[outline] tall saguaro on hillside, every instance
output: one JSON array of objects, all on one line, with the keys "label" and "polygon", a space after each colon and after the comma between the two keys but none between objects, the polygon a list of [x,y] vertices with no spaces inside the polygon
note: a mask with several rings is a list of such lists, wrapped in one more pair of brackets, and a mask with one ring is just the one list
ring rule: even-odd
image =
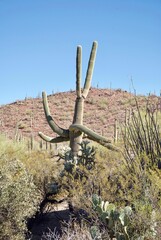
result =
[{"label": "tall saguaro on hillside", "polygon": [[53,138],[52,138],[43,134],[42,132],[39,132],[39,136],[44,140],[53,143],[57,143],[65,141],[70,141],[70,145],[73,155],[73,156],[77,156],[78,153],[80,148],[80,144],[82,141],[82,137],[86,137],[99,143],[112,150],[117,150],[117,148],[111,144],[111,141],[104,137],[96,133],[90,129],[83,125],[84,102],[88,94],[91,84],[91,82],[94,66],[98,42],[94,41],[92,47],[88,65],[85,81],[83,89],[81,89],[81,82],[82,60],[82,47],[80,46],[77,47],[76,64],[76,94],[75,109],[72,123],[69,127],[69,129],[64,129],[60,127],[59,126],[54,120],[51,115],[50,112],[47,99],[47,96],[45,92],[42,93],[43,103],[45,115],[48,123],[52,130],[60,136]]}]

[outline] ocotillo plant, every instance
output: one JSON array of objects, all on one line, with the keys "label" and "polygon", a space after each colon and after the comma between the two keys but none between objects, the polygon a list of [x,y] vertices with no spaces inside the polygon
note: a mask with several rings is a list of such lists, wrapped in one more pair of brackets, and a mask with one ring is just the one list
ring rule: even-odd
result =
[{"label": "ocotillo plant", "polygon": [[99,143],[103,145],[112,150],[117,150],[117,148],[111,144],[111,141],[104,137],[100,135],[99,135],[90,129],[83,125],[84,102],[88,94],[91,85],[91,81],[94,67],[95,60],[97,48],[97,43],[95,40],[92,47],[88,65],[85,81],[83,89],[81,89],[81,79],[82,57],[82,47],[80,46],[77,47],[76,64],[76,95],[77,95],[75,103],[75,108],[73,120],[72,124],[69,127],[69,129],[64,129],[58,126],[58,125],[51,116],[48,104],[47,97],[46,93],[44,91],[42,94],[44,110],[47,121],[52,130],[59,135],[58,137],[54,138],[49,137],[45,135],[41,132],[39,132],[39,136],[44,140],[48,142],[55,143],[57,143],[65,141],[70,141],[70,145],[73,156],[77,156],[78,153],[80,148],[80,143],[81,145],[83,135],[86,135],[86,137]]},{"label": "ocotillo plant", "polygon": [[[132,111],[131,117],[130,121],[128,121],[125,127],[125,133],[123,133],[123,138],[125,150],[124,156],[130,171],[134,171],[135,169],[135,165],[139,166],[139,170],[144,170],[145,166],[145,164],[147,164],[147,168],[151,168],[151,167],[156,165],[160,170],[161,168],[161,144],[160,133],[158,127],[158,120],[159,116],[157,112],[158,111],[153,111],[150,104],[148,100],[147,99],[147,104],[144,113],[139,106],[139,104],[137,99],[135,96],[136,107],[137,107],[136,111]],[[144,153],[149,159],[149,164],[144,158]]]}]

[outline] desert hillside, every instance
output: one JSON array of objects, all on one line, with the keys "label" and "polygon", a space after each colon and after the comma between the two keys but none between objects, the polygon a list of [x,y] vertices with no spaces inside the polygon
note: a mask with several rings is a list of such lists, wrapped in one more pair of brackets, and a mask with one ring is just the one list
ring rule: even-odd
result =
[{"label": "desert hillside", "polygon": [[[113,138],[114,131],[114,127],[115,119],[117,119],[119,125],[125,121],[125,112],[129,112],[129,109],[135,108],[135,102],[134,95],[120,89],[115,90],[107,89],[101,89],[91,88],[85,102],[84,121],[84,125],[85,125],[98,133],[103,135],[109,138]],[[32,135],[38,140],[38,132],[41,131],[47,135],[54,136],[54,134],[48,125],[46,121],[43,108],[42,99],[40,98],[28,98],[23,100],[19,100],[12,103],[6,105],[0,106],[0,132],[3,133],[11,138],[14,138],[16,133],[24,137],[28,137]],[[53,94],[48,96],[48,100],[51,114],[56,122],[63,128],[68,128],[72,122],[74,107],[76,96],[75,91],[70,91],[68,92],[61,92]],[[154,106],[154,108],[160,104],[161,102],[159,97],[152,95],[154,96],[150,96],[151,101]],[[146,96],[137,96],[138,101],[140,106],[144,106],[146,101]]]}]

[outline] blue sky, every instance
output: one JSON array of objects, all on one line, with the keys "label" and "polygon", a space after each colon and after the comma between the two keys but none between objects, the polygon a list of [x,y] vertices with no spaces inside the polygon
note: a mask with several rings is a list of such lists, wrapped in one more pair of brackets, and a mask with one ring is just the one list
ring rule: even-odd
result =
[{"label": "blue sky", "polygon": [[83,74],[82,85],[84,81],[87,65],[93,40],[98,40],[98,48],[95,66],[92,83],[92,87],[120,89],[129,91],[133,91],[131,80],[132,76],[134,86],[138,94],[160,93],[161,85],[161,0],[25,0],[0,0],[0,82],[1,86],[0,101],[0,105],[23,99],[26,97],[38,97],[44,89],[49,95],[53,92],[67,91],[75,89],[75,73],[76,49],[77,45],[82,45],[83,55]]}]

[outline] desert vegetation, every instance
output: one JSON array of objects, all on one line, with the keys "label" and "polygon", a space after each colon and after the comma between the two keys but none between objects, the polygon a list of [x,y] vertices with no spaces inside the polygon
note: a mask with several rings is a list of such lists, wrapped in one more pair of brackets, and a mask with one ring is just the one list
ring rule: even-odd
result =
[{"label": "desert vegetation", "polygon": [[[120,90],[106,92],[105,96],[112,100],[113,95],[122,93],[122,98],[115,98],[116,109],[106,98],[101,100],[102,91],[97,90],[98,96],[94,98],[86,99],[89,92],[96,51],[97,43],[93,42],[84,88],[81,88],[81,47],[77,47],[76,70],[76,97],[74,111],[70,105],[68,114],[60,118],[60,114],[56,114],[56,121],[52,118],[49,108],[52,102],[52,98],[48,103],[46,92],[43,92],[43,104],[47,122],[56,136],[51,138],[39,132],[42,139],[51,144],[44,148],[33,137],[33,131],[35,124],[39,120],[36,114],[38,108],[42,115],[44,110],[39,106],[35,108],[38,102],[32,99],[32,108],[26,109],[24,118],[14,119],[14,133],[12,137],[1,134],[0,139],[0,228],[0,238],[6,240],[36,239],[49,240],[70,240],[84,239],[95,240],[115,240],[147,240],[160,239],[161,233],[161,139],[160,135],[161,115],[158,105],[160,99],[154,96],[134,96]],[[101,115],[100,125],[104,124],[107,128],[111,125],[107,123],[111,117],[113,121],[112,137],[110,140],[104,136],[105,129],[101,129],[101,133],[94,129],[91,121]],[[1,108],[1,129],[9,127],[9,117],[13,111],[12,104]],[[16,110],[18,115],[28,100],[18,102]],[[61,127],[55,122],[66,119],[67,128]],[[74,101],[74,96],[65,102],[62,93],[58,95],[64,104]],[[48,132],[48,127],[41,115],[41,119],[44,130]],[[30,140],[26,140],[23,135],[25,131]],[[55,108],[60,107],[60,102],[56,101]],[[9,113],[8,117],[3,113],[6,108]],[[88,106],[88,112],[84,105],[85,98]],[[89,117],[88,128],[84,125]],[[118,117],[118,108],[121,112],[120,119]],[[37,134],[40,130],[36,124]],[[106,119],[106,109],[109,115]],[[93,119],[91,117],[89,108],[91,110]],[[87,119],[83,119],[83,112]],[[36,143],[40,148],[34,147]],[[57,97],[57,93],[51,97]]]},{"label": "desert vegetation", "polygon": [[[60,216],[61,230],[47,228],[37,239],[143,239],[160,239],[161,229],[161,211],[160,188],[161,184],[160,165],[161,157],[160,153],[161,149],[159,128],[158,128],[160,113],[151,112],[148,105],[144,112],[138,108],[132,116],[129,122],[126,123],[126,127],[122,126],[123,138],[117,142],[117,146],[122,150],[119,152],[114,152],[96,143],[84,140],[80,146],[81,151],[76,164],[72,161],[71,148],[63,146],[58,149],[59,154],[55,157],[54,150],[35,150],[29,151],[27,146],[23,143],[14,141],[2,136],[0,137],[1,174],[1,198],[0,202],[1,216],[1,239],[36,239],[30,227],[30,235],[27,222],[33,216],[38,216],[46,213],[51,213],[55,211],[50,209],[51,205],[60,204],[67,200],[69,210],[67,213],[70,217],[64,220]],[[42,203],[46,197],[46,207],[50,202],[50,207],[46,210]]]}]

